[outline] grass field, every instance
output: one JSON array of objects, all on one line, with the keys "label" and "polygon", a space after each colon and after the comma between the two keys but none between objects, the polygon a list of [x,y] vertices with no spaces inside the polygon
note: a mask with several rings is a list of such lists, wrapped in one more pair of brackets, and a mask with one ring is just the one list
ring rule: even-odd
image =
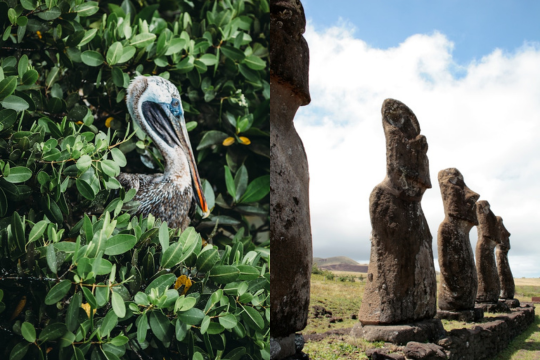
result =
[{"label": "grass field", "polygon": [[[323,275],[312,275],[311,282],[311,293],[310,314],[307,326],[302,333],[307,334],[320,334],[334,329],[351,328],[358,321],[350,317],[357,314],[361,304],[365,284],[366,274],[334,271],[335,279],[331,281]],[[320,341],[313,341],[307,342],[304,350],[312,360],[328,360],[339,359],[358,360],[367,359],[365,352],[368,348],[381,347],[383,343],[372,343],[353,338],[348,335],[332,335]],[[506,350],[499,354],[495,360],[540,360],[540,316],[536,314],[535,323],[528,330],[514,340]],[[530,301],[532,296],[540,296],[540,279],[515,279],[516,287],[516,298],[523,302]],[[468,324],[464,326],[462,322],[444,321],[443,326],[448,330],[472,326],[477,324]],[[331,316],[314,318],[313,306],[320,306],[331,312]],[[355,282],[338,280],[338,277],[355,276]],[[329,322],[330,318],[340,318],[343,320],[333,323]],[[540,308],[537,304],[536,313],[540,314]],[[358,279],[359,275],[363,276],[363,281]],[[486,318],[483,322],[490,321]]]}]

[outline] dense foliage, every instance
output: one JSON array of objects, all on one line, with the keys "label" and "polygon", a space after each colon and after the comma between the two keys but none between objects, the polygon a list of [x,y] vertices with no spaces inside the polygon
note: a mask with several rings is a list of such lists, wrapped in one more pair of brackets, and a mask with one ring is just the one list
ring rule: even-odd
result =
[{"label": "dense foliage", "polygon": [[[269,10],[267,0],[163,1],[4,0],[0,2],[0,262],[0,332],[4,340],[0,357],[14,359],[150,359],[269,359],[269,140],[269,103],[268,62]],[[124,101],[129,81],[137,75],[157,75],[168,79],[178,86],[206,197],[213,214],[205,220],[197,207],[191,227],[182,232],[155,218],[133,216],[135,191],[122,189],[116,178],[121,171],[147,173],[163,171],[163,158],[148,136],[133,126]]]}]

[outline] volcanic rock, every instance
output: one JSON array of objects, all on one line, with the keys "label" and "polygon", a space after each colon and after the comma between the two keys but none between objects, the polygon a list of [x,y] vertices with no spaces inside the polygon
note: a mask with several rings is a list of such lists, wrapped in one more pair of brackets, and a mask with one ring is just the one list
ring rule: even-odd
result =
[{"label": "volcanic rock", "polygon": [[476,302],[481,303],[489,303],[496,304],[498,301],[500,290],[499,278],[496,265],[494,250],[497,245],[501,243],[501,239],[499,226],[497,218],[490,209],[490,205],[486,200],[477,201],[477,217],[479,222],[478,229],[478,240],[476,248],[476,262],[478,281],[478,288],[476,298]]},{"label": "volcanic rock", "polygon": [[505,227],[501,217],[497,217],[501,239],[501,243],[497,245],[496,252],[496,259],[500,285],[501,289],[499,298],[504,299],[514,299],[515,289],[515,284],[508,260],[508,251],[511,249],[509,237],[511,235]]}]

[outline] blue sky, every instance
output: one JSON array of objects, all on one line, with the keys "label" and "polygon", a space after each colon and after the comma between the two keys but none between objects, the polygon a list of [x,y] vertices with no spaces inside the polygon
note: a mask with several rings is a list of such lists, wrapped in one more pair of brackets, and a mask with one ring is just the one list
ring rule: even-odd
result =
[{"label": "blue sky", "polygon": [[319,0],[304,0],[303,3],[308,20],[311,19],[317,28],[334,26],[341,19],[349,22],[356,27],[356,35],[373,47],[384,49],[396,46],[413,34],[429,34],[437,31],[446,35],[455,45],[453,53],[454,60],[461,65],[490,53],[497,47],[505,51],[512,51],[527,42],[540,42],[540,0],[506,0],[502,1],[492,0],[415,0],[403,1]]},{"label": "blue sky", "polygon": [[[369,196],[374,186],[383,180],[385,172],[385,142],[381,124],[380,106],[385,98],[395,98],[405,103],[415,112],[429,144],[430,175],[433,187],[426,192],[421,203],[433,237],[434,254],[437,259],[437,230],[444,216],[437,176],[439,170],[454,167],[461,171],[468,186],[491,204],[493,212],[504,219],[505,226],[512,233],[509,260],[515,277],[540,277],[540,241],[540,188],[538,181],[540,177],[540,39],[540,1],[420,1],[302,0],[308,21],[305,37],[310,47],[310,79],[311,105],[299,109],[294,122],[306,149],[310,172],[310,205],[314,255],[325,257],[346,255],[356,260],[368,261],[370,250]],[[477,232],[474,227],[469,234],[473,250],[477,241]]]}]

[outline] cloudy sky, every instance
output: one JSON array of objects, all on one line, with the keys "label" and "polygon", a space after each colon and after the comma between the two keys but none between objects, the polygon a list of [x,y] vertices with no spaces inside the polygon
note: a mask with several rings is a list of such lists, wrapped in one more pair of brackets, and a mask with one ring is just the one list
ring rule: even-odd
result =
[{"label": "cloudy sky", "polygon": [[[429,144],[430,171],[433,188],[425,193],[422,205],[431,230],[436,257],[437,229],[444,216],[437,176],[439,170],[455,166],[461,171],[468,186],[490,202],[493,212],[503,218],[507,229],[512,233],[509,259],[515,277],[540,277],[540,23],[537,16],[540,12],[540,1],[521,1],[519,8],[514,1],[475,1],[473,5],[466,1],[386,1],[368,2],[337,0],[330,5],[324,0],[303,0],[308,22],[305,36],[310,46],[310,86],[312,103],[298,112],[294,122],[307,150],[311,178],[310,189],[314,255],[321,257],[345,255],[363,263],[369,259],[371,229],[368,208],[369,194],[385,175],[385,143],[380,111],[384,98],[395,98],[407,104],[415,113]],[[473,228],[470,233],[473,249],[477,240],[477,230]]]}]

